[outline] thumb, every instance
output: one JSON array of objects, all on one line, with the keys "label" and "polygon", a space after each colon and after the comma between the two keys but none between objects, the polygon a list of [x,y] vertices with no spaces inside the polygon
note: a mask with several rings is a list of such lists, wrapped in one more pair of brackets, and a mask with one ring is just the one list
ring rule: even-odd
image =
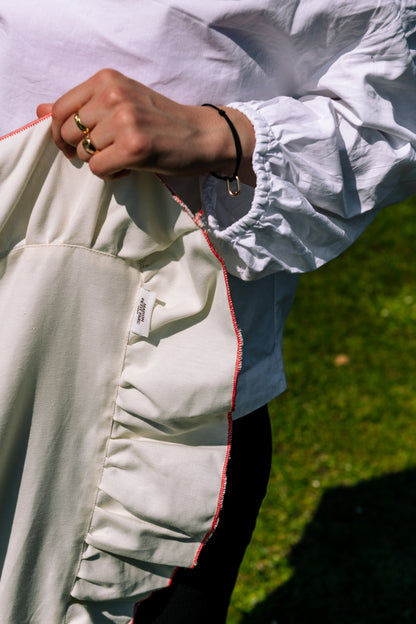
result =
[{"label": "thumb", "polygon": [[37,106],[36,113],[39,119],[40,118],[52,112],[53,103],[43,103]]}]

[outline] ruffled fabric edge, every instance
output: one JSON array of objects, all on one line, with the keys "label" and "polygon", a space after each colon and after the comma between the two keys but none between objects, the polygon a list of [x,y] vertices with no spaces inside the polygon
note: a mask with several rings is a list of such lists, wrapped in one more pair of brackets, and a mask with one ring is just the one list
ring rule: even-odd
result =
[{"label": "ruffled fabric edge", "polygon": [[[224,495],[236,381],[241,362],[241,337],[234,317],[224,265],[200,227],[173,241],[171,247],[162,252],[179,260],[163,262],[157,253],[146,264],[141,287],[157,294],[157,302],[152,315],[151,332],[148,338],[130,333],[115,408],[113,422],[97,497],[71,597],[66,623],[99,624],[106,622],[129,622],[120,614],[108,615],[122,601],[127,602],[133,614],[134,605],[156,590],[168,586],[176,568],[196,566],[199,553],[216,526]],[[179,245],[183,248],[182,257],[174,251]],[[92,620],[88,614],[91,609],[97,614]]]}]

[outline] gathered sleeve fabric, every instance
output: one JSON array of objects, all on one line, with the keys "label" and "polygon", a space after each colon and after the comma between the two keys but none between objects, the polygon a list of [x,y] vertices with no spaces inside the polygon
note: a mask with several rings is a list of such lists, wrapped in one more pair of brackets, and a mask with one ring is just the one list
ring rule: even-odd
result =
[{"label": "gathered sleeve fabric", "polygon": [[224,184],[212,177],[206,180],[203,190],[206,221],[211,239],[225,260],[228,271],[244,280],[252,280],[280,271],[298,273],[313,270],[338,255],[354,241],[382,208],[400,201],[416,192],[416,73],[414,61],[414,35],[416,28],[416,5],[408,0],[398,3],[388,0],[379,2],[363,2],[351,9],[351,3],[336,2],[323,13],[318,7],[330,4],[318,2],[292,20],[289,33],[293,47],[293,70],[297,92],[263,101],[235,102],[228,104],[244,113],[254,125],[256,139],[253,166],[257,179],[256,189],[245,187],[238,199],[228,197]]}]

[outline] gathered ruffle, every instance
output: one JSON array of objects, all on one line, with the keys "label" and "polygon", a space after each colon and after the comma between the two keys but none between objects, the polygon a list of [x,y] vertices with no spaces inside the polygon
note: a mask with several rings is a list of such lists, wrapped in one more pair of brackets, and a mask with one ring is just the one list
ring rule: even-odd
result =
[{"label": "gathered ruffle", "polygon": [[[150,591],[166,585],[167,565],[170,577],[177,567],[192,566],[203,543],[214,527],[221,503],[227,457],[234,379],[238,357],[238,347],[231,315],[224,324],[224,306],[228,305],[226,289],[221,288],[213,270],[218,261],[213,255],[208,262],[200,263],[200,231],[194,231],[175,242],[162,254],[155,254],[146,260],[147,268],[142,274],[144,288],[157,295],[149,338],[130,334],[120,380],[112,427],[96,503],[86,541],[88,547],[83,556],[71,596],[81,601],[131,595],[137,601]],[[119,566],[122,557],[123,573],[114,570],[111,578],[128,577],[127,586],[121,591],[117,583],[100,582],[90,575],[93,560],[98,568]],[[192,277],[195,265],[199,267],[196,279]]]}]

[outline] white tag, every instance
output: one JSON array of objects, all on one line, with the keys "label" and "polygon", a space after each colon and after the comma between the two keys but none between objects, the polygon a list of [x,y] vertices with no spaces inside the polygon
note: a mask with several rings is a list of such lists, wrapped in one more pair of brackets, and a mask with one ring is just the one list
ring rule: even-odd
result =
[{"label": "white tag", "polygon": [[138,302],[136,308],[131,329],[132,332],[138,335],[145,337],[149,336],[151,318],[156,299],[156,293],[148,291],[142,288],[139,294]]}]

